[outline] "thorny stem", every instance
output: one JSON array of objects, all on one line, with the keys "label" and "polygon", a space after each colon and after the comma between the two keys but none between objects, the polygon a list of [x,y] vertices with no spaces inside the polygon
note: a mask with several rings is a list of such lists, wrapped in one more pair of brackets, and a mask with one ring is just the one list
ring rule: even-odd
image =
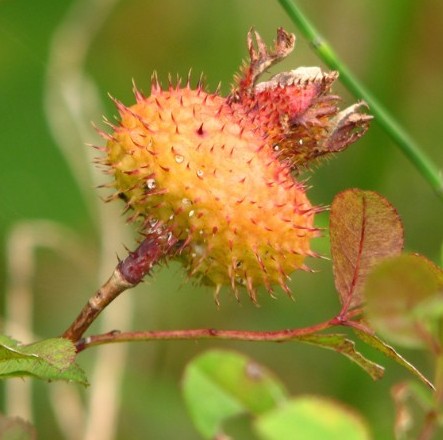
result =
[{"label": "thorny stem", "polygon": [[418,145],[388,111],[384,107],[356,78],[339,58],[326,41],[322,38],[317,30],[302,12],[293,0],[278,0],[296,26],[297,26],[311,44],[313,48],[322,60],[331,68],[339,72],[341,81],[349,90],[353,94],[357,97],[363,99],[369,106],[376,120],[417,169],[439,197],[443,200],[443,177],[440,171],[421,149]]},{"label": "thorny stem", "polygon": [[281,342],[300,339],[301,340],[306,336],[310,335],[337,325],[345,325],[345,323],[335,317],[329,320],[312,326],[302,328],[271,331],[219,330],[211,328],[207,329],[195,329],[181,330],[149,331],[121,332],[116,330],[103,334],[89,336],[78,341],[76,345],[77,353],[94,346],[112,343],[127,342],[144,342],[156,340],[198,340],[209,339],[250,341],[273,342]]},{"label": "thorny stem", "polygon": [[119,262],[110,278],[98,290],[88,301],[70,327],[63,333],[63,337],[72,341],[77,342],[98,316],[119,294],[128,289],[134,287],[142,281],[145,275],[149,273],[153,266],[172,254],[176,252],[177,240],[170,231],[160,225],[158,225],[148,233],[145,238],[134,252],[130,252],[128,256],[123,260]]},{"label": "thorny stem", "polygon": [[130,252],[126,258],[118,263],[111,276],[88,301],[74,321],[64,333],[63,337],[75,343],[78,352],[82,351],[89,347],[111,343],[135,341],[203,339],[214,339],[280,342],[297,339],[301,340],[308,335],[316,333],[334,326],[353,326],[353,318],[362,312],[358,309],[348,312],[344,309],[335,317],[329,320],[309,327],[271,331],[253,331],[231,330],[201,329],[158,331],[121,332],[116,330],[104,334],[82,337],[85,332],[104,309],[122,292],[139,284],[150,271],[154,265],[180,251],[185,244],[181,242],[166,228],[161,225],[157,225],[148,232],[145,238],[134,252]]},{"label": "thorny stem", "polygon": [[88,302],[68,329],[64,332],[63,337],[74,342],[78,353],[90,347],[111,343],[160,340],[185,340],[212,339],[279,342],[294,340],[301,340],[305,337],[334,326],[345,326],[358,328],[364,332],[368,332],[367,328],[352,320],[361,313],[361,309],[354,309],[348,312],[344,306],[337,316],[327,321],[307,327],[272,331],[261,331],[202,329],[121,332],[116,330],[101,334],[81,338],[92,323],[104,309],[108,305],[122,292],[140,283],[145,275],[149,273],[153,266],[163,259],[172,255],[182,248],[183,244],[174,237],[171,232],[159,225],[158,227],[150,232],[135,251],[130,253],[125,259],[119,262],[112,275]]}]

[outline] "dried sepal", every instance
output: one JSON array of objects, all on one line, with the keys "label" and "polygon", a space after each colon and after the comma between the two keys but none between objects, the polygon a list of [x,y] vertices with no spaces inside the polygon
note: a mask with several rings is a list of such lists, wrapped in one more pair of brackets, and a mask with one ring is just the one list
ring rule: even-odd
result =
[{"label": "dried sepal", "polygon": [[280,28],[273,49],[267,49],[259,34],[251,30],[248,36],[248,46],[250,57],[249,64],[243,67],[242,74],[237,80],[237,85],[233,90],[229,98],[233,106],[237,105],[253,122],[259,124],[260,128],[268,137],[280,160],[296,171],[309,165],[320,158],[343,150],[362,136],[368,128],[372,117],[361,112],[365,107],[364,103],[355,104],[342,111],[338,108],[339,97],[331,93],[331,87],[338,77],[338,72],[323,72],[319,67],[304,67],[276,74],[267,81],[257,83],[258,78],[266,69],[285,58],[294,49],[295,37]]},{"label": "dried sepal", "polygon": [[345,149],[348,145],[353,143],[363,136],[369,127],[369,123],[373,118],[373,116],[360,112],[367,109],[367,105],[363,100],[345,109],[337,114],[331,121],[331,129],[329,135],[325,140],[323,150],[325,154],[339,152]]},{"label": "dried sepal", "polygon": [[240,101],[246,95],[254,93],[253,89],[260,75],[273,65],[286,57],[293,51],[295,44],[295,35],[287,32],[282,28],[278,28],[277,33],[277,37],[274,43],[274,47],[269,50],[263,41],[259,33],[253,29],[250,30],[247,37],[247,42],[250,59],[249,64],[244,66],[241,73],[237,79],[237,85],[232,91],[230,98],[233,101]]}]

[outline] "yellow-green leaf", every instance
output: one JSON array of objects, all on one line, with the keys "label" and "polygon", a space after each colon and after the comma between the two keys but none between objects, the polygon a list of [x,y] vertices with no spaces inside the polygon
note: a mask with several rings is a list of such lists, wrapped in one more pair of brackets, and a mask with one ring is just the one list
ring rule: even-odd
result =
[{"label": "yellow-green leaf", "polygon": [[199,356],[188,365],[185,372],[183,386],[184,397],[195,426],[205,438],[211,439],[222,432],[222,425],[224,421],[233,416],[245,413],[256,415],[267,411],[287,400],[287,393],[280,381],[268,370],[245,356],[231,351],[213,350]]},{"label": "yellow-green leaf", "polygon": [[304,396],[293,399],[281,407],[272,410],[258,417],[254,424],[255,429],[261,440],[292,440],[296,439],[309,440],[370,440],[370,434],[367,426],[363,419],[353,410],[337,402],[328,399],[311,396]]},{"label": "yellow-green leaf", "polygon": [[28,376],[45,380],[60,380],[71,381],[87,385],[88,383],[85,375],[82,369],[74,362],[75,358],[75,348],[72,342],[63,338],[53,338],[40,341],[32,344],[24,345],[4,335],[0,335],[0,378],[17,377],[23,377]]}]

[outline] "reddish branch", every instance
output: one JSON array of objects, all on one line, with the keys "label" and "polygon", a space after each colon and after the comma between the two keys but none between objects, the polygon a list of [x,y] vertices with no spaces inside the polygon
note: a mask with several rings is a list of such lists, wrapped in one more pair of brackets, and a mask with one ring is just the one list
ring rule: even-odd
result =
[{"label": "reddish branch", "polygon": [[283,342],[297,339],[301,340],[305,337],[319,332],[335,326],[344,326],[356,328],[365,333],[373,333],[370,329],[354,318],[362,313],[361,309],[354,309],[346,318],[341,313],[329,320],[318,324],[306,327],[300,328],[271,331],[226,330],[221,330],[212,328],[202,329],[168,330],[146,331],[123,332],[116,330],[111,331],[107,333],[89,336],[81,339],[76,343],[77,353],[91,347],[106,344],[124,342],[146,342],[156,340],[196,340],[209,339],[272,342]]},{"label": "reddish branch", "polygon": [[340,319],[335,318],[313,326],[294,329],[288,329],[273,331],[222,330],[212,329],[199,329],[154,331],[122,332],[114,330],[108,333],[90,336],[82,339],[76,343],[78,353],[89,347],[111,343],[135,341],[143,342],[155,340],[176,340],[219,339],[230,340],[280,342],[296,339],[302,339],[307,336],[337,325],[345,325]]}]

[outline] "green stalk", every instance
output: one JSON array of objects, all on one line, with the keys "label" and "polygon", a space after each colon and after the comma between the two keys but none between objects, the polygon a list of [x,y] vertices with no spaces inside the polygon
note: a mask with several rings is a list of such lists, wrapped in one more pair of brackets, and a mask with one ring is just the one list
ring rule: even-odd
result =
[{"label": "green stalk", "polygon": [[292,0],[278,0],[296,26],[297,26],[319,56],[330,68],[339,72],[341,81],[353,95],[364,100],[369,106],[377,122],[385,131],[417,169],[439,197],[443,200],[443,178],[441,172],[422,150],[419,146],[395,119],[384,107],[355,77],[339,58],[327,42],[323,39],[315,28]]}]

